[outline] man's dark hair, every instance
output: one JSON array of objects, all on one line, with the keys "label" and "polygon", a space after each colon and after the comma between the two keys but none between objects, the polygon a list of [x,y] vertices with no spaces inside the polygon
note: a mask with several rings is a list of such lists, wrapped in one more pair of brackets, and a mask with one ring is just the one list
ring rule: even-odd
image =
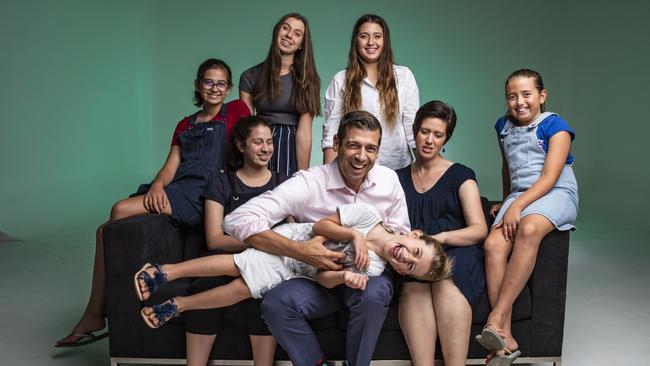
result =
[{"label": "man's dark hair", "polygon": [[379,131],[379,137],[378,148],[381,142],[382,132],[382,128],[380,123],[374,115],[366,111],[359,110],[346,113],[342,118],[338,128],[337,135],[339,146],[342,144],[347,134],[347,131],[351,128],[356,128],[368,131]]}]

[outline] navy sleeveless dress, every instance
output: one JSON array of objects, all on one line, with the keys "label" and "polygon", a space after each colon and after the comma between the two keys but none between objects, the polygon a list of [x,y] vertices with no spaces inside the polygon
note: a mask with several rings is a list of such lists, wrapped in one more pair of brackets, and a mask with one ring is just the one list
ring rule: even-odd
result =
[{"label": "navy sleeveless dress", "polygon": [[[442,175],[436,184],[423,194],[416,191],[411,174],[411,165],[396,171],[405,193],[411,226],[412,229],[418,229],[430,235],[434,235],[443,232],[461,229],[467,226],[465,221],[459,196],[459,188],[467,179],[476,180],[474,172],[469,168],[456,162]],[[444,245],[444,250],[453,261],[452,278],[455,284],[467,299],[469,304],[473,306],[485,288],[484,253],[482,244],[468,246],[458,246]],[[416,280],[403,275],[402,282],[412,282]]]}]

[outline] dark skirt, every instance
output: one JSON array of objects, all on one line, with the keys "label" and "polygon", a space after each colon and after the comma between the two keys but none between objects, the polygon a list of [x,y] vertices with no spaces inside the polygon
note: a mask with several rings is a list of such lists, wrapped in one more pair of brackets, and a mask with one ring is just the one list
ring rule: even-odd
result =
[{"label": "dark skirt", "polygon": [[297,165],[296,140],[296,126],[278,124],[274,124],[272,133],[273,135],[274,151],[269,166],[271,170],[290,176],[298,170]]}]

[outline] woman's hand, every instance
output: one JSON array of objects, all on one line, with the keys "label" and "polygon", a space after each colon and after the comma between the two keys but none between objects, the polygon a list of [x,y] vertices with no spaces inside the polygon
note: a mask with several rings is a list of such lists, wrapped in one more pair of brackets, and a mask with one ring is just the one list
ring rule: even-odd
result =
[{"label": "woman's hand", "polygon": [[153,183],[148,192],[144,195],[144,206],[149,212],[161,214],[166,209],[169,204],[168,198],[164,189],[161,184]]},{"label": "woman's hand", "polygon": [[496,217],[496,216],[503,205],[503,203],[499,203],[491,206],[490,210],[490,214],[492,217]]},{"label": "woman's hand", "polygon": [[437,234],[432,236],[435,239],[442,245],[446,244],[447,239],[448,235],[448,232],[441,232]]},{"label": "woman's hand", "polygon": [[504,237],[511,242],[514,242],[520,220],[521,214],[522,209],[517,205],[514,202],[506,211],[503,217],[502,224],[501,222]]},{"label": "woman's hand", "polygon": [[355,264],[358,269],[364,271],[368,268],[369,262],[368,247],[365,238],[359,233],[353,238],[353,243],[355,250]]},{"label": "woman's hand", "polygon": [[356,273],[349,271],[344,271],[344,283],[349,287],[354,289],[365,290],[368,281],[368,277],[362,274]]}]

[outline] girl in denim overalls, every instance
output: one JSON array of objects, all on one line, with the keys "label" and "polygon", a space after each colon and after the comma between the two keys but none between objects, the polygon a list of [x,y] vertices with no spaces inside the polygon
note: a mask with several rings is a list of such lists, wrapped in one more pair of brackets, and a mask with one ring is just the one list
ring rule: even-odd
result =
[{"label": "girl in denim overalls", "polygon": [[[129,198],[117,202],[112,208],[109,221],[149,213],[167,214],[177,223],[185,225],[196,225],[202,223],[203,213],[203,201],[202,196],[211,174],[216,170],[224,168],[225,162],[224,155],[228,132],[241,116],[250,116],[250,111],[246,104],[240,100],[224,103],[231,90],[232,82],[230,67],[224,62],[217,59],[208,59],[199,66],[194,84],[194,104],[202,110],[181,120],[178,124],[173,136],[171,149],[164,165],[150,184],[141,185],[136,193]],[[70,334],[57,342],[56,347],[72,347],[92,343],[107,336],[107,332],[97,335],[92,333],[104,329],[105,281],[102,234],[104,224],[97,229],[96,248],[91,294],[89,301],[81,319]]]},{"label": "girl in denim overalls", "polygon": [[504,201],[502,205],[495,205],[491,210],[493,215],[498,211],[491,231],[485,243],[486,271],[488,296],[492,307],[486,326],[476,339],[491,352],[488,356],[488,365],[509,366],[519,354],[518,345],[511,332],[512,305],[524,286],[534,267],[541,239],[553,230],[573,230],[578,211],[578,188],[571,165],[573,161],[571,146],[576,132],[555,113],[544,112],[544,105],[547,95],[541,75],[533,70],[521,69],[511,74],[506,82],[507,115],[499,119],[495,125],[503,157]]}]

